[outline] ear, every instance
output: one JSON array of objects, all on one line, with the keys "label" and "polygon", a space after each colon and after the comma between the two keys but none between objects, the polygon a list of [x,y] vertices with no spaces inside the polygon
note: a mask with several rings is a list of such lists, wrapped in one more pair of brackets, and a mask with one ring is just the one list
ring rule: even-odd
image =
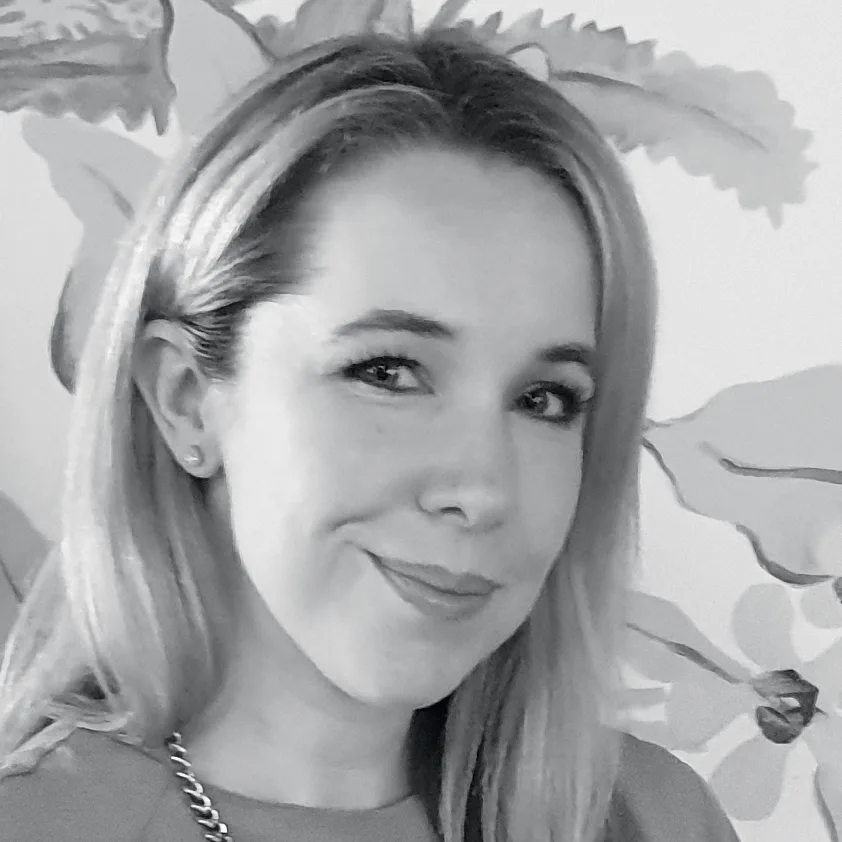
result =
[{"label": "ear", "polygon": [[216,433],[216,426],[213,414],[212,385],[198,365],[186,336],[177,324],[163,320],[156,320],[145,325],[137,341],[133,363],[133,378],[154,420],[160,434],[176,460],[192,475],[207,478],[216,473],[221,465],[221,453]]}]

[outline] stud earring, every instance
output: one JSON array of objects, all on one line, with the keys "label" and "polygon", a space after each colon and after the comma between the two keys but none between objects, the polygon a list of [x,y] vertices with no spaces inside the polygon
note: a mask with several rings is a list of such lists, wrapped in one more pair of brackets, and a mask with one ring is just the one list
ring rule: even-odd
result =
[{"label": "stud earring", "polygon": [[202,463],[202,454],[200,449],[196,446],[191,446],[190,452],[185,455],[183,461],[188,468],[196,468]]}]

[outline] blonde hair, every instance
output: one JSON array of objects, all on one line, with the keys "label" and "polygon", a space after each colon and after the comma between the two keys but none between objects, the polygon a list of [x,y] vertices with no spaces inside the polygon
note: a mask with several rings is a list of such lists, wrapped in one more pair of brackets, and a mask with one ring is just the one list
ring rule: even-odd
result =
[{"label": "blonde hair", "polygon": [[582,488],[569,536],[531,615],[516,634],[431,711],[439,716],[433,817],[445,842],[467,839],[595,842],[604,831],[619,764],[620,736],[615,727],[619,648],[628,579],[638,547],[638,459],[653,353],[656,292],[649,243],[639,206],[612,149],[584,116],[550,86],[457,31],[430,31],[405,38],[371,34],[329,40],[279,63],[237,97],[204,136],[164,170],[137,217],[106,283],[78,372],[59,549],[44,562],[6,644],[0,677],[0,773],[8,775],[31,767],[76,727],[105,731],[139,743],[161,744],[170,732],[201,714],[222,680],[234,618],[231,565],[206,563],[214,555],[201,485],[178,466],[159,434],[131,378],[133,351],[141,327],[152,317],[180,322],[211,378],[234,377],[241,320],[255,302],[281,295],[301,281],[302,256],[318,225],[308,200],[326,179],[386,152],[428,145],[510,160],[545,175],[577,200],[594,245],[599,270],[596,393],[585,427]]}]

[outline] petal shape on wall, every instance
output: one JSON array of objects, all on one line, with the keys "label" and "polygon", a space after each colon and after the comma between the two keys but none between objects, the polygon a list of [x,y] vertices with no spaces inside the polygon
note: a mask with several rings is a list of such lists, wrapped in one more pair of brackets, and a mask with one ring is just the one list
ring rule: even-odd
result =
[{"label": "petal shape on wall", "polygon": [[801,664],[798,668],[799,674],[819,688],[818,707],[826,711],[832,710],[842,706],[842,639],[841,637],[810,661]]},{"label": "petal shape on wall", "polygon": [[732,615],[732,627],[735,639],[743,652],[763,670],[777,670],[797,667],[802,661],[793,648],[791,635],[794,617],[794,611],[787,588],[774,583],[762,583],[750,586],[739,598]]},{"label": "petal shape on wall", "polygon": [[56,120],[30,114],[23,122],[23,134],[29,145],[47,160],[54,187],[83,225],[82,239],[62,292],[51,338],[53,366],[59,379],[68,390],[72,391],[76,366],[88,332],[103,283],[134,208],[158,170],[160,163],[155,155],[131,141],[100,128],[69,120]]},{"label": "petal shape on wall", "polygon": [[818,762],[815,777],[816,792],[824,819],[835,842],[842,837],[842,719],[835,713],[828,716],[817,716],[814,720],[813,725],[804,732],[804,738],[810,747]]},{"label": "petal shape on wall", "polygon": [[665,707],[666,721],[678,741],[676,747],[685,750],[703,750],[708,741],[719,733],[739,716],[750,710],[757,697],[750,689],[742,685],[729,684],[713,674],[697,668],[693,673],[673,684]]},{"label": "petal shape on wall", "polygon": [[168,45],[167,66],[177,91],[176,108],[182,130],[187,134],[201,133],[202,129],[226,101],[267,69],[273,61],[273,56],[263,44],[255,26],[227,3],[216,0],[163,0],[172,6],[173,23]]},{"label": "petal shape on wall", "polygon": [[117,0],[56,0],[41,3],[30,0],[5,0],[0,18],[0,110],[11,112],[26,107],[36,109],[50,116],[72,113],[89,122],[99,122],[115,112],[129,129],[137,128],[149,112],[153,114],[159,132],[164,133],[174,90],[165,70],[164,55],[167,32],[166,8],[157,0],[138,0],[128,3]]},{"label": "petal shape on wall", "polygon": [[807,589],[801,597],[800,607],[802,615],[812,624],[821,628],[842,628],[842,602],[833,583],[842,583],[842,580],[838,579],[831,582],[815,585]]},{"label": "petal shape on wall", "polygon": [[679,741],[667,724],[661,721],[639,720],[626,720],[621,723],[621,730],[641,739],[658,745],[669,750],[680,750]]},{"label": "petal shape on wall", "polygon": [[773,743],[759,735],[737,747],[724,758],[712,775],[710,785],[725,811],[734,818],[743,821],[759,821],[767,818],[773,813],[781,795],[785,770],[790,747]]},{"label": "petal shape on wall", "polygon": [[816,770],[814,777],[814,785],[819,808],[826,825],[831,842],[840,842],[840,830],[842,830],[842,775],[835,771],[827,772],[820,765]]},{"label": "petal shape on wall", "polygon": [[723,67],[699,67],[684,53],[673,53],[657,59],[652,41],[630,43],[621,27],[601,31],[594,23],[575,27],[573,14],[542,27],[540,9],[522,17],[501,33],[486,24],[480,27],[465,20],[464,26],[502,51],[514,55],[527,47],[540,47],[548,55],[551,81],[626,152],[642,145],[656,162],[672,156],[693,176],[710,176],[719,189],[735,189],[743,208],[764,208],[775,226],[781,223],[784,204],[803,202],[806,177],[816,166],[804,157],[812,135],[794,126],[794,108],[779,98],[772,80],[761,72],[739,72]]},{"label": "petal shape on wall", "polygon": [[625,687],[621,694],[621,702],[624,707],[632,707],[643,708],[665,703],[668,696],[668,692],[666,687],[661,686],[640,688],[634,687]]},{"label": "petal shape on wall", "polygon": [[662,423],[650,422],[643,441],[671,479],[680,502],[692,511],[734,524],[749,539],[760,563],[775,577],[792,584],[811,584],[842,573],[842,559],[835,555],[833,538],[842,510],[842,366],[826,365],[771,381],[736,385],[722,392],[701,409],[685,417]]}]

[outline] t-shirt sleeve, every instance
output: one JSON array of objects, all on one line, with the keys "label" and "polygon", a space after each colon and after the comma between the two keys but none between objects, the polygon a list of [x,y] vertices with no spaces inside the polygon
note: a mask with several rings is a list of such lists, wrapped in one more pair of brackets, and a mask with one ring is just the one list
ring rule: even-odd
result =
[{"label": "t-shirt sleeve", "polygon": [[689,765],[663,748],[625,734],[626,739],[619,783],[618,818],[620,826],[616,837],[624,842],[673,842],[678,837],[684,842],[739,842],[739,837],[708,785]]},{"label": "t-shirt sleeve", "polygon": [[155,764],[130,747],[119,745],[101,734],[72,738],[46,755],[33,770],[3,778],[0,782],[0,842],[137,842],[167,786],[167,776],[157,773]]}]

